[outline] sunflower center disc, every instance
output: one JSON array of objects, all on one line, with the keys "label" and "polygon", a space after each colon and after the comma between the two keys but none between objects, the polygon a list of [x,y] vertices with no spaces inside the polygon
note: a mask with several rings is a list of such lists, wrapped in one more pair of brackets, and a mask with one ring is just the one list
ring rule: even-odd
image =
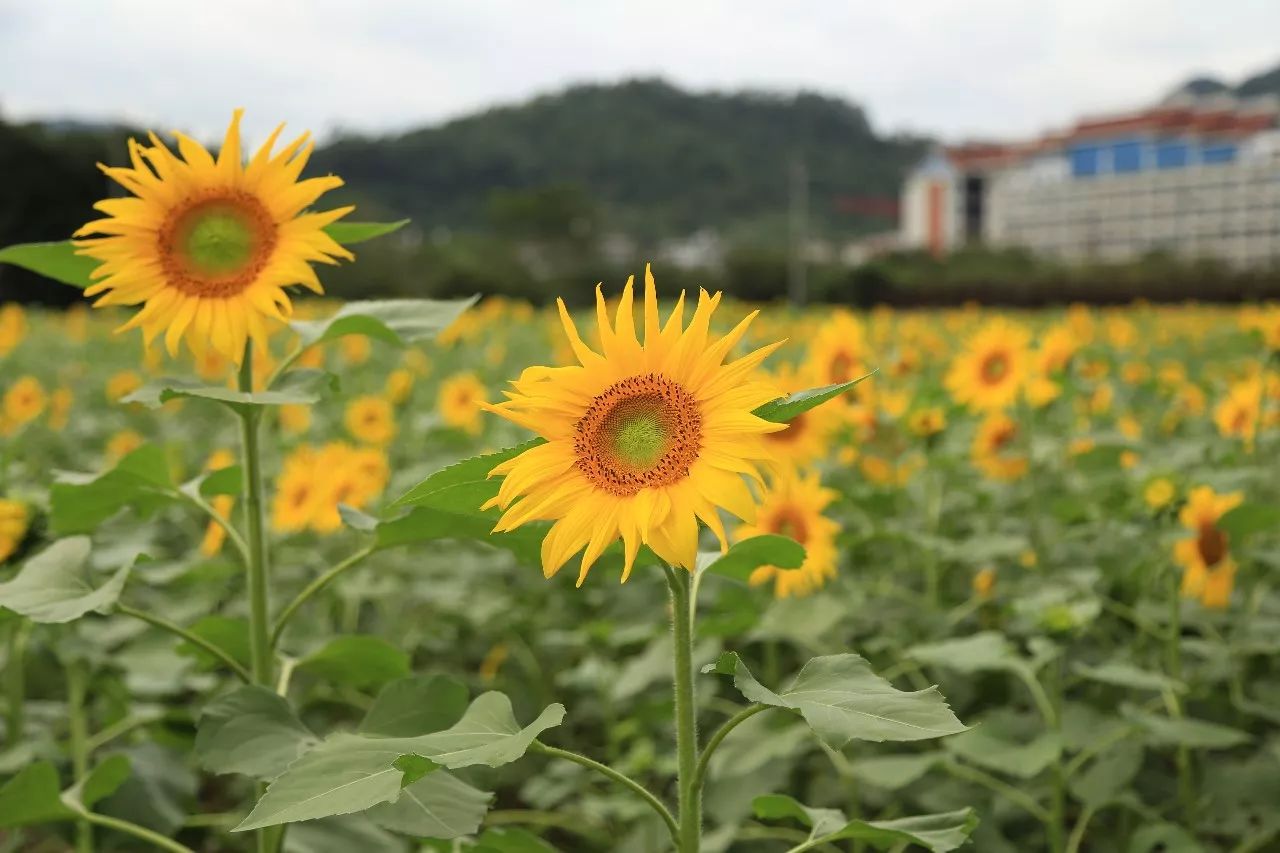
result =
[{"label": "sunflower center disc", "polygon": [[701,416],[696,400],[679,384],[656,374],[646,374],[617,382],[595,397],[587,411],[575,426],[575,452],[579,469],[597,486],[617,496],[631,496],[646,487],[668,485],[686,477],[701,448]]},{"label": "sunflower center disc", "polygon": [[159,234],[161,260],[168,280],[178,289],[191,296],[226,297],[239,294],[252,283],[267,263],[276,244],[276,226],[259,200],[245,193],[234,192],[226,195],[191,200],[172,214],[162,227]]},{"label": "sunflower center disc", "polygon": [[1199,554],[1204,563],[1208,568],[1216,565],[1226,556],[1228,545],[1226,534],[1213,525],[1205,525],[1200,528],[1196,543]]},{"label": "sunflower center disc", "polygon": [[987,356],[984,360],[980,370],[983,380],[988,384],[996,384],[1004,378],[1008,370],[1008,360],[1004,354],[998,353]]},{"label": "sunflower center disc", "polygon": [[803,515],[795,508],[788,507],[780,511],[774,519],[772,527],[774,533],[790,538],[803,545],[807,542],[807,526]]}]

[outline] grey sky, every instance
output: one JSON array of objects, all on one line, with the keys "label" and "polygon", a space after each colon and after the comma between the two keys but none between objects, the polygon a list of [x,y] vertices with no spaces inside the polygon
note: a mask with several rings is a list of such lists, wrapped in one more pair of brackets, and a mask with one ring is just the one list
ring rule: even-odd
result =
[{"label": "grey sky", "polygon": [[933,0],[807,0],[674,0],[567,2],[516,0],[221,0],[217,3],[164,0],[0,0],[0,114],[10,118],[64,117],[123,118],[147,127],[186,129],[207,138],[218,135],[234,105],[248,108],[247,130],[255,139],[279,119],[324,135],[339,127],[375,132],[410,128],[578,82],[657,74],[691,88],[812,89],[860,101],[878,129],[936,132],[950,139],[1033,133],[1083,113],[1120,109],[1148,101],[1192,73],[1206,72],[1232,80],[1280,63],[1280,4],[1272,0]]}]

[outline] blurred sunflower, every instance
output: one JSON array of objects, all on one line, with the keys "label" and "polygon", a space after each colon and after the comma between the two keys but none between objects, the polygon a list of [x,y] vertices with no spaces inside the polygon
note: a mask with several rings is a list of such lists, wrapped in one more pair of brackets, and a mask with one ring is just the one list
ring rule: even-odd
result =
[{"label": "blurred sunflower", "polygon": [[775,596],[779,598],[808,595],[825,584],[828,579],[835,576],[837,555],[835,538],[840,526],[823,515],[825,508],[838,497],[837,491],[822,487],[817,473],[802,476],[793,466],[784,466],[771,477],[768,486],[762,490],[755,522],[739,526],[735,535],[739,540],[766,534],[777,534],[792,538],[805,547],[806,556],[801,566],[791,570],[768,565],[755,568],[749,579],[750,585],[761,585],[773,581]]},{"label": "blurred sunflower", "polygon": [[1143,500],[1151,510],[1158,511],[1170,505],[1177,496],[1177,490],[1172,480],[1166,477],[1158,477],[1148,482],[1143,491]]},{"label": "blurred sunflower", "polygon": [[712,338],[708,327],[722,296],[701,291],[691,322],[685,327],[683,294],[662,326],[652,274],[647,269],[643,310],[644,342],[638,341],[633,316],[633,282],[627,281],[611,325],[601,290],[597,287],[597,321],[603,355],[586,346],[562,301],[558,302],[562,322],[579,364],[560,368],[532,367],[513,383],[506,402],[483,407],[537,433],[547,441],[496,467],[491,474],[504,476],[498,496],[487,504],[506,510],[495,529],[503,532],[535,519],[555,521],[542,546],[543,571],[549,578],[582,549],[579,585],[606,547],[621,536],[624,544],[623,580],[628,577],[641,544],[646,544],[668,563],[693,571],[697,553],[699,519],[728,547],[718,509],[723,508],[749,524],[755,517],[755,502],[743,477],[760,478],[758,465],[770,458],[763,436],[783,428],[751,413],[780,394],[774,383],[761,379],[758,366],[781,344],[770,344],[732,362],[725,361],[756,315],[754,311],[721,339]]},{"label": "blurred sunflower", "polygon": [[298,448],[286,458],[278,478],[272,512],[272,525],[279,532],[294,532],[309,528],[319,533],[329,533],[337,530],[343,525],[337,505],[343,504],[359,509],[366,506],[383,491],[389,478],[390,469],[385,453],[377,448],[355,448],[343,442],[332,442],[318,449],[305,445]]},{"label": "blurred sunflower", "polygon": [[971,457],[976,467],[992,480],[1005,481],[1016,480],[1025,475],[1028,469],[1028,460],[1024,453],[1013,452],[1019,442],[1019,428],[1017,422],[1003,413],[994,413],[987,416],[980,424],[971,446]]},{"label": "blurred sunflower", "polygon": [[30,514],[25,504],[14,500],[0,499],[0,563],[4,563],[8,558],[15,554],[26,536],[30,522]]},{"label": "blurred sunflower", "polygon": [[[209,521],[199,549],[201,554],[207,557],[211,557],[221,552],[227,533],[224,527],[216,521]],[[218,449],[211,454],[205,465],[206,472],[212,472],[224,469],[236,464],[236,457],[229,449]],[[209,501],[215,513],[224,520],[229,520],[235,504],[235,497],[231,495],[216,495]]]},{"label": "blurred sunflower", "polygon": [[28,325],[25,312],[21,306],[13,301],[0,306],[0,356],[8,355],[25,337]]},{"label": "blurred sunflower", "polygon": [[143,436],[131,429],[123,429],[113,434],[107,442],[105,450],[107,458],[113,461],[119,460],[141,447],[144,441]]},{"label": "blurred sunflower", "polygon": [[344,207],[324,212],[303,213],[324,193],[343,184],[334,176],[298,180],[313,147],[305,133],[274,156],[272,150],[284,125],[277,128],[246,165],[242,159],[239,125],[243,111],[236,109],[216,160],[203,146],[183,134],[177,134],[177,156],[153,133],[148,146],[129,140],[130,168],[100,166],[103,172],[134,195],[100,201],[94,206],[108,216],[89,222],[76,232],[78,252],[100,262],[85,296],[100,296],[95,305],[143,305],[121,329],[141,327],[148,346],[163,331],[168,352],[175,356],[182,340],[198,356],[210,347],[238,364],[248,339],[265,346],[271,321],[284,321],[292,310],[285,288],[298,283],[320,294],[322,287],[310,265],[354,257],[323,230],[354,208]]},{"label": "blurred sunflower", "polygon": [[443,380],[438,393],[437,406],[442,421],[447,425],[477,436],[482,430],[481,408],[487,403],[487,390],[485,386],[475,374],[468,372],[453,375]]},{"label": "blurred sunflower", "polygon": [[104,392],[108,401],[114,403],[140,388],[144,381],[135,371],[125,370],[113,374],[107,381]]},{"label": "blurred sunflower", "polygon": [[808,347],[807,372],[814,376],[821,386],[849,382],[868,373],[868,349],[862,324],[854,315],[846,311],[837,311],[819,327]]},{"label": "blurred sunflower", "polygon": [[1241,439],[1247,447],[1252,447],[1256,434],[1262,404],[1263,386],[1260,378],[1254,377],[1234,383],[1228,391],[1227,396],[1214,408],[1213,419],[1221,436]]},{"label": "blurred sunflower", "polygon": [[941,407],[933,406],[916,409],[907,416],[907,427],[912,434],[920,438],[929,438],[940,433],[945,429],[947,424],[945,414]]},{"label": "blurred sunflower", "polygon": [[[765,434],[766,446],[777,461],[799,465],[807,464],[827,454],[831,450],[829,441],[840,420],[838,411],[833,407],[819,406],[794,418],[782,430]],[[788,393],[804,390],[815,383],[808,381],[801,372],[789,365],[780,367],[774,375],[777,387]]]},{"label": "blurred sunflower", "polygon": [[47,396],[43,386],[35,376],[22,376],[10,386],[3,396],[3,414],[6,425],[11,431],[37,418],[44,410],[47,403]]},{"label": "blurred sunflower", "polygon": [[385,388],[386,397],[394,405],[399,406],[404,404],[410,396],[415,382],[415,375],[409,368],[399,368],[391,372],[387,377]]},{"label": "blurred sunflower", "polygon": [[396,433],[395,417],[391,403],[383,397],[367,395],[352,400],[347,406],[345,412],[345,426],[350,435],[361,442],[377,445],[385,445],[393,439]]},{"label": "blurred sunflower", "polygon": [[956,401],[976,410],[989,411],[1005,408],[1016,402],[1029,368],[1028,348],[1029,334],[1025,328],[1003,317],[998,317],[989,321],[966,342],[962,351],[955,356],[944,380],[945,386]]},{"label": "blurred sunflower", "polygon": [[1181,595],[1190,598],[1198,598],[1205,607],[1224,610],[1228,605],[1237,567],[1230,551],[1228,534],[1217,525],[1223,515],[1243,503],[1243,494],[1239,492],[1219,494],[1206,485],[1191,490],[1178,518],[1184,527],[1194,532],[1194,536],[1180,540],[1174,544],[1174,559],[1183,569]]}]

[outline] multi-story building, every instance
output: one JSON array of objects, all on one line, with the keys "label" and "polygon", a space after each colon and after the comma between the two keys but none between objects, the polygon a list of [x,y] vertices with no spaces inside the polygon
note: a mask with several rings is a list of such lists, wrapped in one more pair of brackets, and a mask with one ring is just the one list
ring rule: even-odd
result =
[{"label": "multi-story building", "polygon": [[1162,250],[1184,258],[1216,258],[1243,268],[1280,263],[1280,98],[1242,100],[1220,97],[1178,98],[1139,112],[1082,120],[1067,130],[1024,143],[981,143],[937,148],[908,178],[902,192],[900,235],[902,245],[927,248],[938,255],[970,243],[1023,248],[1065,260],[1123,260]]}]

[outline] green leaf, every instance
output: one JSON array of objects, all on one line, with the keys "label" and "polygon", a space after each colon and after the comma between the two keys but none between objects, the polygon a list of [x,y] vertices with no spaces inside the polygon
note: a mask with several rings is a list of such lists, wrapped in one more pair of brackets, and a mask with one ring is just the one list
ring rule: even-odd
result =
[{"label": "green leaf", "polygon": [[1027,660],[1021,656],[1004,635],[996,631],[986,631],[966,637],[948,640],[937,643],[916,645],[907,650],[907,654],[921,663],[945,667],[962,673],[969,674],[985,671],[1011,671],[1021,673],[1031,673],[1031,667]]},{"label": "green leaf", "polygon": [[359,726],[359,731],[364,734],[392,737],[412,737],[445,729],[459,721],[468,706],[468,691],[466,685],[457,679],[446,675],[413,676],[388,683],[380,692]]},{"label": "green leaf", "polygon": [[[444,539],[475,539],[510,551],[525,564],[540,562],[541,543],[549,524],[531,523],[509,532],[491,533],[497,517],[493,512],[479,512],[480,503],[472,506],[460,504],[452,510],[433,506],[418,506],[400,518],[379,522],[375,530],[375,544],[379,549],[383,549]],[[497,485],[495,481],[493,488],[496,494]]]},{"label": "green leaf", "polygon": [[875,373],[872,372],[849,382],[813,388],[797,392],[766,404],[755,410],[754,414],[767,421],[778,423],[788,422],[802,414],[848,391]]},{"label": "green leaf", "polygon": [[[251,653],[249,635],[249,625],[246,619],[211,615],[202,618],[186,630],[203,639],[225,652],[233,659],[247,667],[251,666]],[[204,668],[213,669],[223,665],[221,661],[205,650],[187,641],[182,641],[175,650],[180,654],[195,658]]]},{"label": "green leaf", "polygon": [[944,753],[936,751],[922,753],[878,756],[857,759],[853,765],[857,778],[877,787],[891,791],[904,787],[921,778],[944,758]]},{"label": "green leaf", "polygon": [[298,664],[297,671],[310,673],[320,678],[358,688],[375,687],[410,674],[409,654],[378,637],[367,635],[352,635],[334,638],[319,650],[309,655]]},{"label": "green leaf", "polygon": [[1174,823],[1157,823],[1140,826],[1130,838],[1126,853],[1203,853],[1204,847],[1183,828]]},{"label": "green leaf", "polygon": [[239,391],[223,386],[206,386],[185,379],[165,378],[146,384],[122,399],[122,402],[141,404],[153,410],[174,399],[185,398],[207,399],[224,404],[237,411],[255,407],[301,404],[306,405],[319,401],[326,390],[335,391],[339,388],[337,377],[327,371],[311,369],[300,369],[288,372],[272,390],[252,392]]},{"label": "green leaf", "polygon": [[407,751],[402,745],[413,739],[393,738],[373,738],[346,733],[331,736],[296,759],[279,777],[272,781],[249,815],[233,831],[239,832],[262,827],[358,812],[398,798],[402,788],[403,771],[395,766],[396,760]]},{"label": "green leaf", "polygon": [[561,723],[566,711],[559,703],[550,705],[528,726],[521,727],[516,720],[509,700],[504,694],[491,691],[478,696],[455,725],[444,731],[406,740],[413,745],[403,753],[422,756],[451,769],[475,765],[496,767],[515,761],[527,751],[531,743],[544,731]]},{"label": "green leaf", "polygon": [[1175,719],[1148,713],[1132,707],[1126,707],[1121,710],[1126,717],[1144,729],[1150,742],[1163,745],[1182,746],[1199,749],[1227,749],[1249,742],[1253,739],[1249,733],[1230,727],[1206,721],[1188,718]]},{"label": "green leaf", "polygon": [[0,828],[8,828],[74,818],[74,813],[62,803],[57,772],[51,762],[41,761],[27,766],[0,788]]},{"label": "green leaf", "polygon": [[489,480],[489,472],[498,465],[544,442],[543,438],[530,441],[492,453],[464,459],[434,473],[396,500],[391,507],[401,507],[422,505],[445,509],[474,508],[479,515],[479,507],[498,493],[498,480]]},{"label": "green leaf", "polygon": [[1139,690],[1150,690],[1155,691],[1172,690],[1176,692],[1186,692],[1186,685],[1161,673],[1140,668],[1126,661],[1118,660],[1108,662],[1096,667],[1078,663],[1073,666],[1073,672],[1087,679],[1116,686]]},{"label": "green leaf", "polygon": [[1255,503],[1244,503],[1223,514],[1216,526],[1234,540],[1242,539],[1255,533],[1280,530],[1280,505]]},{"label": "green leaf", "polygon": [[242,686],[210,702],[200,714],[194,747],[195,758],[203,769],[220,774],[237,773],[261,779],[270,779],[278,776],[318,740],[297,717],[287,701],[270,690],[260,686]]},{"label": "green leaf", "polygon": [[[434,765],[456,768],[480,764],[495,767],[518,759],[540,733],[563,720],[564,706],[551,705],[531,724],[523,728],[516,722],[507,696],[490,692],[477,697],[460,721],[447,730],[416,737],[377,737],[346,733],[334,734],[301,756],[278,778],[272,782],[249,816],[234,831],[240,831],[291,822],[362,811],[383,802],[397,801],[405,780],[404,757],[416,757],[417,775]],[[443,771],[433,770],[421,776],[421,780]],[[423,766],[421,758],[432,763]]]},{"label": "green leaf", "polygon": [[552,846],[542,839],[525,830],[515,827],[489,827],[480,835],[470,853],[558,853],[558,849]]},{"label": "green leaf", "polygon": [[13,245],[0,249],[0,263],[8,263],[28,270],[54,280],[83,290],[92,283],[91,275],[101,261],[77,254],[73,242],[69,241],[43,242]]},{"label": "green leaf", "polygon": [[474,296],[466,299],[450,300],[404,299],[349,302],[327,319],[311,321],[294,321],[289,326],[298,334],[303,348],[349,335],[360,334],[399,347],[432,340],[474,304],[478,298]]},{"label": "green leaf", "polygon": [[359,532],[367,533],[376,531],[379,523],[378,519],[356,508],[343,503],[339,503],[337,509],[342,522],[347,526]]},{"label": "green leaf", "polygon": [[403,219],[398,221],[386,223],[338,221],[324,227],[325,233],[338,243],[345,245],[351,245],[363,242],[395,232],[409,223],[410,219]]},{"label": "green leaf", "polygon": [[774,534],[766,534],[745,539],[734,544],[722,555],[716,552],[698,554],[698,572],[715,574],[746,582],[754,570],[763,565],[771,565],[786,569],[794,569],[803,564],[806,554],[802,545],[790,538]]},{"label": "green leaf", "polygon": [[50,490],[50,525],[59,534],[91,533],[103,522],[125,507],[132,507],[144,516],[163,504],[176,499],[164,449],[156,444],[147,444],[123,457],[113,469],[101,474],[82,474],[59,471]]},{"label": "green leaf", "polygon": [[840,810],[808,807],[788,796],[775,794],[754,798],[753,807],[756,817],[773,820],[791,818],[810,828],[810,840],[822,839],[828,842],[847,840],[864,841],[881,850],[905,843],[917,844],[937,853],[946,853],[965,844],[979,822],[974,809],[963,809],[951,812],[880,821],[849,820]]},{"label": "green leaf", "polygon": [[473,834],[478,830],[488,809],[493,795],[470,786],[449,773],[441,771],[431,773],[403,788],[397,800],[373,806],[367,813],[374,822],[386,829],[420,838],[451,839]]},{"label": "green leaf", "polygon": [[1032,779],[1052,764],[1062,751],[1061,738],[1053,733],[1046,733],[1025,744],[1008,740],[995,733],[990,726],[982,725],[948,739],[944,745],[949,751],[972,764],[1025,779]]},{"label": "green leaf", "polygon": [[240,465],[233,465],[210,472],[205,472],[180,486],[180,491],[190,496],[198,496],[206,499],[223,495],[239,496],[242,492],[242,471]]},{"label": "green leaf", "polygon": [[62,793],[60,798],[64,805],[76,811],[87,811],[97,802],[112,794],[129,778],[131,771],[131,764],[127,756],[119,754],[108,757],[92,769],[84,779]]},{"label": "green leaf", "polygon": [[1072,776],[1069,782],[1069,788],[1072,794],[1083,803],[1097,809],[1114,801],[1127,791],[1142,766],[1144,754],[1142,745],[1130,739],[1115,744],[1097,757],[1082,771]]},{"label": "green leaf", "polygon": [[84,571],[90,552],[90,540],[86,537],[72,537],[57,541],[44,551],[30,558],[12,581],[0,584],[0,605],[40,623],[62,623],[72,621],[91,611],[107,612],[118,599],[131,568],[130,564],[121,567],[104,583],[95,588],[85,577]]},{"label": "green leaf", "polygon": [[874,674],[866,660],[853,653],[818,657],[806,663],[787,690],[779,694],[761,686],[735,652],[728,652],[703,670],[732,675],[736,687],[751,701],[799,711],[816,734],[832,749],[842,749],[850,740],[885,741],[909,741],[933,738],[965,731],[966,727],[955,717],[936,687],[914,692],[899,691],[884,679]]}]

